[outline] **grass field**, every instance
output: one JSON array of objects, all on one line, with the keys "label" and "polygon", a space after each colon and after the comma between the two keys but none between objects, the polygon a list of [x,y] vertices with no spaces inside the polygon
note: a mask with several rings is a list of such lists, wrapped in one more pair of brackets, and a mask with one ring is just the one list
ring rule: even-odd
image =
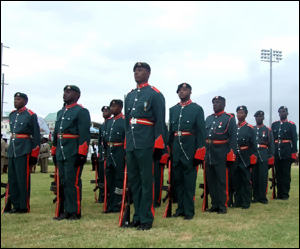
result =
[{"label": "grass field", "polygon": [[[1,214],[1,248],[23,247],[54,248],[68,247],[89,248],[125,248],[132,247],[136,248],[161,247],[175,248],[182,247],[188,248],[213,247],[234,248],[239,247],[248,248],[299,248],[299,167],[292,166],[292,182],[289,201],[271,200],[271,191],[268,192],[269,204],[265,205],[258,203],[251,205],[250,209],[230,208],[225,216],[214,213],[201,212],[201,201],[200,197],[202,190],[196,189],[196,214],[193,220],[188,221],[181,218],[162,218],[166,203],[163,203],[161,208],[156,209],[154,225],[150,231],[138,231],[134,229],[118,228],[118,214],[102,214],[102,204],[94,204],[94,194],[92,190],[94,186],[89,181],[94,178],[94,174],[91,170],[91,164],[86,164],[82,177],[83,185],[82,219],[75,221],[64,220],[60,221],[53,220],[55,206],[52,202],[54,196],[50,190],[51,179],[48,174],[37,173],[31,174],[31,212],[27,214]],[[198,173],[198,183],[202,182],[202,169]],[[1,182],[7,182],[7,174],[1,176]],[[54,167],[49,165],[49,173],[54,172]],[[4,199],[1,199],[1,210],[4,205]],[[133,214],[133,206],[130,213]],[[175,204],[172,209],[175,210]]]}]

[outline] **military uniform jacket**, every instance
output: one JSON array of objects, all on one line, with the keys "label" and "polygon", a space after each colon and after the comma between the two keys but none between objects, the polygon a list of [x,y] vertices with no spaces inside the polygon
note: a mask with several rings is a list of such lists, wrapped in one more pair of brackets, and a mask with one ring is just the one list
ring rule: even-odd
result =
[{"label": "military uniform jacket", "polygon": [[[15,110],[10,113],[9,118],[10,129],[12,134],[12,136],[10,140],[10,144],[8,150],[7,157],[11,158],[14,157],[19,157],[31,153],[31,156],[38,157],[40,148],[40,130],[39,125],[37,119],[37,115],[33,112],[25,107],[19,110]],[[25,137],[28,136],[28,138]]]},{"label": "military uniform jacket", "polygon": [[232,115],[227,113],[223,111],[219,113],[208,116],[206,120],[206,154],[205,159],[206,163],[211,164],[215,164],[224,163],[224,161],[234,161],[236,156],[237,148],[236,142],[237,140],[236,135],[237,137],[237,127],[234,119]]},{"label": "military uniform jacket", "polygon": [[56,154],[57,160],[64,160],[68,159],[77,154],[85,155],[86,156],[88,152],[88,148],[91,136],[90,133],[90,125],[91,123],[89,111],[76,103],[65,107],[57,113],[57,116],[53,135],[53,139],[52,154]]},{"label": "military uniform jacket", "polygon": [[152,87],[147,83],[139,85],[139,87],[131,91],[127,96],[125,100],[125,120],[126,142],[126,151],[131,151],[135,149],[144,149],[154,147],[154,148],[163,149],[164,147],[164,142],[163,137],[165,121],[165,100],[162,94],[154,87]]},{"label": "military uniform jacket", "polygon": [[273,138],[274,136],[275,146],[275,159],[284,159],[291,158],[296,159],[297,157],[297,137],[296,126],[293,122],[286,120],[282,121],[276,121],[272,124]]},{"label": "military uniform jacket", "polygon": [[[243,123],[238,125],[237,128],[237,157],[238,165],[244,166],[246,167],[250,165],[250,156],[254,155],[254,154],[257,150],[256,140],[255,138],[254,127],[246,122],[245,120]],[[251,162],[251,164],[255,164],[257,162]]]},{"label": "military uniform jacket", "polygon": [[107,125],[106,123],[105,141],[107,141],[107,165],[113,164],[115,166],[122,164],[124,164],[125,156],[124,142],[125,138],[125,118],[122,113],[117,116],[108,120]]},{"label": "military uniform jacket", "polygon": [[260,126],[262,127],[254,126],[254,131],[256,139],[257,149],[256,153],[255,154],[258,160],[262,161],[260,162],[267,161],[274,156],[274,145],[273,134],[271,129],[264,125]]},{"label": "military uniform jacket", "polygon": [[50,154],[50,145],[47,143],[45,143],[41,145],[40,153],[39,157],[42,158],[49,158]]},{"label": "military uniform jacket", "polygon": [[191,100],[185,103],[180,103],[170,108],[169,122],[170,126],[169,131],[169,136],[170,146],[173,150],[173,161],[178,163],[181,154],[183,154],[188,161],[194,158],[201,160],[204,160],[205,154],[205,128],[204,113],[202,107],[195,103],[194,104]]}]

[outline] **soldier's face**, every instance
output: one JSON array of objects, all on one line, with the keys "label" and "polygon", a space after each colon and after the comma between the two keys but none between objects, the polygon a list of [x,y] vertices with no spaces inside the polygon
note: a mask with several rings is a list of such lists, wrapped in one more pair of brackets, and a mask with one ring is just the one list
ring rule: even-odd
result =
[{"label": "soldier's face", "polygon": [[264,115],[260,115],[260,114],[256,116],[255,119],[257,124],[260,125],[262,124],[264,119]]},{"label": "soldier's face", "polygon": [[122,107],[116,104],[113,104],[110,106],[111,114],[116,115],[120,114],[122,109]]},{"label": "soldier's face", "polygon": [[243,110],[238,110],[237,113],[237,117],[238,121],[244,121],[246,119],[247,115],[245,111]]},{"label": "soldier's face", "polygon": [[181,87],[178,93],[178,95],[181,100],[186,99],[190,99],[191,91],[192,90],[186,87]]},{"label": "soldier's face", "polygon": [[287,119],[288,113],[286,109],[281,109],[277,112],[279,112],[279,116],[281,120],[283,120]]},{"label": "soldier's face", "polygon": [[24,107],[27,103],[27,100],[21,97],[15,97],[14,100],[14,106],[16,109],[20,109]]},{"label": "soldier's face", "polygon": [[76,101],[79,99],[80,95],[78,92],[71,90],[66,89],[64,92],[63,97],[64,102],[68,104]]},{"label": "soldier's face", "polygon": [[104,110],[103,111],[103,118],[106,119],[110,117],[111,115],[111,114],[110,110],[106,109]]},{"label": "soldier's face", "polygon": [[213,103],[213,109],[215,113],[217,113],[223,111],[224,111],[225,107],[225,101],[221,100],[214,100]]},{"label": "soldier's face", "polygon": [[148,82],[148,81],[150,74],[147,69],[141,67],[137,67],[134,72],[134,76],[135,80],[138,84],[140,84]]}]

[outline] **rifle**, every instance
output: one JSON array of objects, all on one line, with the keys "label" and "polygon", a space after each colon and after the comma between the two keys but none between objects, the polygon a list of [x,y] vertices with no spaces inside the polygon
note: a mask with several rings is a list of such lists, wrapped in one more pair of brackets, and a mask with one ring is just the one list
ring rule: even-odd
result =
[{"label": "rifle", "polygon": [[274,168],[275,166],[274,165],[271,167],[272,171],[272,178],[268,178],[270,179],[268,180],[272,182],[272,186],[271,184],[270,189],[272,189],[272,199],[276,199],[277,195],[276,197],[276,185],[277,187],[276,176],[275,170]]},{"label": "rifle", "polygon": [[132,203],[131,196],[131,191],[130,187],[128,183],[127,169],[127,165],[125,165],[124,174],[123,189],[122,196],[122,200],[121,209],[119,217],[119,226],[122,227],[126,227],[130,222],[130,204]]},{"label": "rifle", "polygon": [[168,198],[168,202],[165,211],[163,215],[164,218],[167,218],[172,217],[172,206],[174,194],[174,186],[172,174],[172,167],[173,165],[171,157],[172,159],[171,155],[168,162],[168,185],[167,194],[163,201],[164,203]]},{"label": "rifle", "polygon": [[53,199],[53,203],[56,204],[55,213],[55,217],[53,218],[58,218],[64,211],[64,195],[62,185],[60,184],[59,177],[59,173],[58,168],[55,164],[55,171],[54,175],[50,175],[51,178],[54,178],[54,180],[55,181],[51,182],[50,191],[54,191],[52,192],[57,196]]},{"label": "rifle", "polygon": [[203,212],[207,210],[208,208],[208,195],[209,193],[207,184],[207,180],[205,170],[205,161],[203,161],[203,184],[200,183],[198,187],[203,189],[203,193],[201,195],[201,199],[203,199],[202,206],[202,210]]},{"label": "rifle", "polygon": [[91,180],[90,183],[94,183],[95,184],[95,188],[93,190],[95,194],[95,203],[99,202],[98,201],[98,197],[96,192],[98,188],[99,189],[100,188],[99,183],[98,175],[98,171],[97,167],[98,169],[97,165],[95,168],[95,180]]},{"label": "rifle", "polygon": [[5,196],[5,204],[3,209],[1,213],[2,213],[6,212],[5,213],[9,212],[12,208],[12,204],[9,199],[8,196],[9,198],[9,185],[7,182],[6,184],[1,182],[1,188],[5,188],[5,191],[2,195],[1,193],[1,198],[4,198]]}]

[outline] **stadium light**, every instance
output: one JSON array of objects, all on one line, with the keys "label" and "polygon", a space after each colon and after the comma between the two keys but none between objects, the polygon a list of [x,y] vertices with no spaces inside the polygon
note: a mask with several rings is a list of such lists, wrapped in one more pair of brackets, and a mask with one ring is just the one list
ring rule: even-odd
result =
[{"label": "stadium light", "polygon": [[270,127],[271,129],[272,121],[272,63],[275,62],[279,63],[282,59],[282,51],[269,49],[270,50],[264,49],[262,49],[261,52],[261,61],[268,62],[270,62],[270,108],[269,119]]}]

